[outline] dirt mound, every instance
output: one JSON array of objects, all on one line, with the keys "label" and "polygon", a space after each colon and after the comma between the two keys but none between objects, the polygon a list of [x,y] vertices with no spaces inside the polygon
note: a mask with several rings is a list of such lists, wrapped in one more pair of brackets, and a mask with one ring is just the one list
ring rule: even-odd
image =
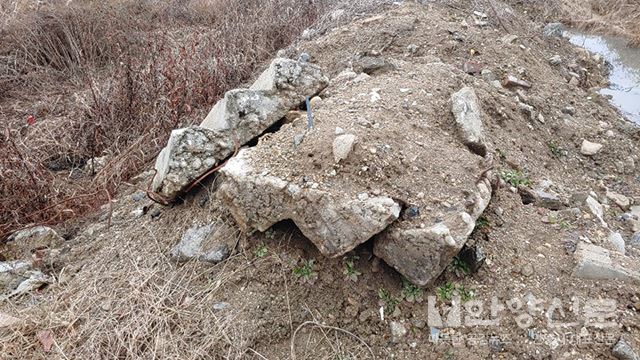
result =
[{"label": "dirt mound", "polygon": [[[283,220],[264,232],[243,233],[228,259],[214,265],[195,260],[182,265],[171,260],[170,251],[190,228],[223,222],[238,228],[229,207],[233,195],[220,202],[217,193],[232,194],[242,188],[224,189],[224,176],[204,182],[173,207],[161,207],[146,200],[141,192],[123,194],[76,231],[58,231],[69,239],[49,270],[57,282],[41,290],[0,303],[0,312],[21,320],[2,330],[2,354],[12,358],[161,357],[192,358],[472,358],[612,358],[611,347],[623,338],[617,349],[630,347],[638,352],[640,293],[637,283],[607,277],[606,255],[625,266],[637,263],[640,249],[633,240],[640,224],[639,131],[594,90],[605,83],[605,65],[585,51],[572,47],[566,39],[542,37],[543,24],[531,22],[503,3],[515,19],[506,32],[491,10],[458,5],[402,4],[380,15],[359,20],[332,31],[307,37],[281,53],[296,59],[304,52],[333,79],[312,105],[315,129],[308,130],[306,114],[259,139],[257,145],[241,150],[241,160],[249,162],[256,176],[271,176],[307,194],[330,191],[355,201],[386,197],[403,207],[394,224],[400,230],[417,231],[461,210],[488,164],[465,145],[452,110],[451,96],[464,87],[474,88],[482,113],[483,143],[493,166],[493,196],[466,242],[479,263],[471,264],[457,256],[431,286],[420,289],[380,260],[374,243],[365,242],[340,258],[326,258],[317,248],[309,229]],[[599,280],[587,279],[575,266],[601,269]],[[531,88],[502,86],[509,75],[530,84]],[[602,145],[597,152],[584,155],[581,148],[585,140]],[[334,147],[335,140],[351,133],[353,143]],[[142,188],[154,175],[148,171],[135,181]],[[613,239],[623,238],[624,256],[619,246]],[[593,317],[595,308],[606,321]],[[302,211],[306,204],[291,202]]]}]

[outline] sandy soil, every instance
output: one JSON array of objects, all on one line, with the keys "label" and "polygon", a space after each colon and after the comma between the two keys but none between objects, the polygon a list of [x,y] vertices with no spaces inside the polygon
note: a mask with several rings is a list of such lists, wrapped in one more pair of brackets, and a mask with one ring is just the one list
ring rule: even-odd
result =
[{"label": "sandy soil", "polygon": [[[171,208],[154,205],[140,218],[131,212],[152,204],[146,199],[136,201],[139,188],[122,195],[94,218],[58,229],[69,241],[48,268],[59,282],[40,291],[0,304],[0,311],[22,318],[23,322],[3,334],[1,358],[158,358],[353,359],[357,358],[436,359],[611,359],[611,347],[622,334],[640,349],[640,286],[618,281],[588,281],[573,277],[575,243],[584,239],[607,248],[608,231],[586,210],[557,212],[527,204],[504,182],[497,181],[494,197],[469,242],[482,247],[488,259],[473,275],[454,265],[429,288],[417,289],[404,282],[400,275],[373,256],[371,243],[365,243],[343,259],[325,259],[290,222],[283,222],[265,233],[237,234],[238,246],[229,259],[216,265],[191,262],[181,265],[170,260],[169,251],[189,227],[219,221],[233,225],[233,220],[215,198],[216,181],[212,181]],[[639,153],[640,129],[626,120],[593,90],[604,84],[606,67],[583,50],[573,47],[566,39],[541,37],[541,26],[514,10],[506,31],[488,10],[489,25],[477,26],[472,8],[407,3],[291,46],[286,53],[294,57],[305,51],[334,78],[365,54],[383,57],[392,67],[361,82],[334,82],[323,94],[317,117],[325,132],[304,142],[310,151],[286,153],[303,174],[308,167],[332,170],[330,130],[339,126],[374,140],[357,146],[351,162],[365,161],[372,171],[366,175],[336,172],[341,182],[374,186],[381,181],[375,174],[404,173],[421,164],[446,169],[448,158],[413,160],[406,168],[391,161],[403,150],[409,159],[413,147],[449,141],[447,134],[414,126],[416,118],[429,118],[436,128],[453,131],[449,97],[463,85],[474,86],[482,104],[489,148],[496,160],[496,171],[523,174],[534,186],[545,181],[568,202],[572,194],[592,191],[604,201],[607,188],[640,202]],[[499,323],[475,324],[467,317],[477,309],[463,309],[463,326],[435,326],[429,316],[430,304],[447,315],[459,304],[454,295],[476,302],[482,320],[500,319]],[[498,80],[509,74],[533,84],[530,90],[496,88],[488,76],[465,74],[462,68],[468,60],[490,70]],[[614,299],[609,319],[613,326],[602,328],[588,322],[583,311],[591,301]],[[610,227],[629,239],[633,232],[621,218],[623,211],[610,203],[604,216]],[[296,121],[259,142],[267,148],[296,134]],[[579,153],[583,139],[604,144],[603,150],[591,158]],[[42,330],[51,333],[56,343],[47,354],[37,339]],[[372,125],[389,126],[401,122],[390,138],[380,138]],[[429,66],[436,61],[448,66],[448,78]],[[390,323],[406,329],[406,335],[393,339]],[[300,278],[294,274],[307,263],[312,275]],[[139,177],[135,187],[145,189],[151,173]],[[491,302],[505,306],[498,316],[491,316]],[[399,183],[397,196],[409,191],[410,183]],[[370,95],[377,87],[381,102],[372,105]],[[581,74],[580,83],[569,83],[571,71]],[[547,60],[557,54],[563,61],[553,66]],[[535,108],[535,117],[523,109],[522,102]],[[640,257],[640,249],[628,248],[628,256]],[[439,197],[435,184],[428,197]],[[331,180],[315,179],[324,185]]]}]

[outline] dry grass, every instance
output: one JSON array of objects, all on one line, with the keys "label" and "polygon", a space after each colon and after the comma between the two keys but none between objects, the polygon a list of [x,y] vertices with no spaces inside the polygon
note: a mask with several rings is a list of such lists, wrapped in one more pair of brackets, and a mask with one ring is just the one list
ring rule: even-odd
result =
[{"label": "dry grass", "polygon": [[[243,83],[279,49],[287,45],[304,29],[316,20],[321,9],[314,3],[291,0],[274,0],[266,3],[256,0],[227,0],[193,1],[174,0],[160,3],[132,1],[90,1],[51,5],[15,18],[6,25],[0,37],[0,113],[3,117],[0,152],[10,155],[0,159],[0,187],[4,196],[0,199],[0,239],[14,230],[32,223],[54,223],[83,214],[105,201],[117,191],[122,181],[140,172],[156,155],[173,128],[200,122],[215,101],[226,91]],[[96,174],[85,165],[90,158],[109,155],[109,165]],[[27,115],[35,115],[36,123],[27,127],[25,123]]]}]

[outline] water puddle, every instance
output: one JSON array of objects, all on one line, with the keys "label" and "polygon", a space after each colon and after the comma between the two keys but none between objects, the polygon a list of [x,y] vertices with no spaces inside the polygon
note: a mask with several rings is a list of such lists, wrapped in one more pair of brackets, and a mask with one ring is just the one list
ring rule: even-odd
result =
[{"label": "water puddle", "polygon": [[598,92],[603,95],[610,95],[612,103],[621,110],[624,115],[632,121],[640,125],[640,49],[627,47],[626,40],[620,38],[587,34],[583,34],[573,31],[568,31],[564,33],[569,39],[571,43],[585,48],[593,53],[599,54],[604,59],[611,64],[611,70],[609,76],[610,86],[602,89]]}]

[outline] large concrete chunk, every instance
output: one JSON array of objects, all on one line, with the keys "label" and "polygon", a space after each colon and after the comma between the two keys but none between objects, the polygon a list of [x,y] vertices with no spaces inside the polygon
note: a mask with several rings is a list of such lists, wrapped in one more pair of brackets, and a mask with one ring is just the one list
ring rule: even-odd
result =
[{"label": "large concrete chunk", "polygon": [[[263,231],[279,220],[292,219],[304,234],[327,256],[339,256],[372,237],[376,254],[416,284],[425,285],[439,275],[464,244],[490,199],[492,191],[488,179],[489,158],[477,156],[466,147],[458,134],[451,134],[451,117],[442,116],[442,103],[435,102],[426,92],[413,91],[411,99],[420,109],[419,115],[406,106],[406,91],[388,89],[388,84],[406,84],[407,88],[419,89],[424,82],[407,80],[405,73],[411,72],[421,79],[442,79],[442,86],[460,88],[467,75],[450,65],[439,63],[407,64],[405,71],[380,73],[364,82],[355,82],[335,88],[330,97],[314,110],[315,127],[309,131],[304,120],[285,124],[276,132],[264,138],[254,147],[242,151],[223,167],[218,195],[240,226],[246,229]],[[374,103],[366,95],[386,87]],[[473,108],[477,115],[480,111],[477,104],[466,107]],[[482,133],[469,131],[480,139]]]},{"label": "large concrete chunk", "polygon": [[328,79],[317,66],[310,64],[287,59],[275,59],[249,89],[238,89],[229,91],[212,109],[200,126],[174,130],[168,144],[158,157],[156,163],[157,174],[154,179],[152,189],[170,200],[177,196],[195,180],[216,165],[233,154],[236,145],[241,146],[262,133],[287,114],[290,109],[296,107],[304,101],[306,96],[312,96],[328,85]]},{"label": "large concrete chunk", "polygon": [[194,126],[172,131],[168,144],[161,152],[156,160],[155,168],[157,172],[152,185],[153,189],[169,198],[173,198],[187,186],[234,151],[234,140],[230,137],[219,131]]},{"label": "large concrete chunk", "polygon": [[469,148],[473,152],[481,156],[485,156],[487,151],[483,133],[482,114],[477,96],[473,88],[465,87],[451,96],[452,110],[461,136],[463,141]]},{"label": "large concrete chunk", "polygon": [[405,276],[410,281],[419,286],[425,286],[439,276],[449,264],[454,256],[461,250],[475,226],[475,222],[489,204],[491,197],[491,188],[488,178],[483,178],[477,185],[477,189],[471,197],[467,210],[452,215],[428,228],[395,226],[379,235],[374,248],[374,253]]},{"label": "large concrete chunk", "polygon": [[279,177],[268,175],[268,171],[255,168],[251,161],[252,149],[243,149],[238,155],[230,160],[221,170],[224,180],[218,191],[218,195],[231,212],[238,223],[243,229],[265,231],[274,224],[285,219],[293,220],[305,236],[309,238],[325,256],[339,256],[351,250],[381,231],[398,218],[401,206],[388,197],[368,197],[354,195],[350,198],[345,194],[325,191],[295,184]]},{"label": "large concrete chunk", "polygon": [[598,280],[605,280],[616,279],[633,282],[640,283],[640,274],[637,269],[640,268],[640,264],[635,259],[618,254],[612,253],[606,249],[598,246],[582,242],[578,246],[575,255],[577,262],[573,275],[580,278]]}]

